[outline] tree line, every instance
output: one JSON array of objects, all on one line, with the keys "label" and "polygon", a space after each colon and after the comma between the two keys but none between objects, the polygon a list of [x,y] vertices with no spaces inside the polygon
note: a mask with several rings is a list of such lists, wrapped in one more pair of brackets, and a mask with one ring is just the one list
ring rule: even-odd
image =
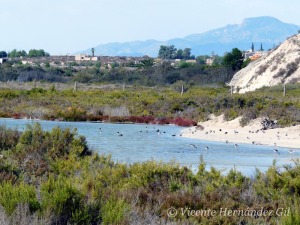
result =
[{"label": "tree line", "polygon": [[14,49],[12,51],[7,53],[6,51],[0,51],[0,58],[7,58],[5,57],[13,58],[28,57],[32,58],[33,57],[46,57],[50,56],[50,54],[42,49],[30,49],[28,53],[24,50],[20,50]]},{"label": "tree line", "polygon": [[205,55],[195,57],[194,55],[191,55],[191,48],[180,49],[176,49],[174,45],[167,46],[165,45],[161,45],[158,54],[158,58],[165,60],[169,60],[182,59],[187,60],[192,59],[196,59],[196,62],[203,65],[206,64],[206,60],[210,58],[211,58],[215,61],[213,65],[223,65],[223,66],[231,68],[233,71],[237,71],[244,67],[248,65],[249,61],[244,61],[243,52],[237,48],[233,48],[232,51],[225,54],[224,57],[216,56],[212,56],[212,57]]},{"label": "tree line", "polygon": [[158,58],[165,59],[165,60],[172,59],[184,59],[186,60],[191,59],[195,59],[195,56],[193,55],[191,55],[191,48],[186,48],[182,50],[183,49],[176,49],[174,45],[167,46],[163,45],[161,45],[158,54]]},{"label": "tree line", "polygon": [[16,61],[11,61],[0,66],[0,80],[5,82],[15,80],[21,82],[29,82],[33,80],[39,81],[58,82],[70,82],[91,83],[98,82],[121,83],[143,85],[147,86],[166,85],[171,85],[177,82],[183,82],[195,85],[204,85],[216,83],[225,83],[230,81],[234,74],[244,66],[242,51],[234,49],[222,57],[218,56],[214,56],[214,61],[212,65],[206,65],[204,60],[210,56],[197,56],[196,62],[180,61],[174,65],[171,61],[165,60],[157,62],[152,58],[147,58],[136,64],[129,62],[123,65],[113,64],[111,68],[107,67],[99,62],[83,62],[81,67],[78,71],[77,64],[69,63],[65,68],[59,68],[51,65],[46,66],[22,65]]}]

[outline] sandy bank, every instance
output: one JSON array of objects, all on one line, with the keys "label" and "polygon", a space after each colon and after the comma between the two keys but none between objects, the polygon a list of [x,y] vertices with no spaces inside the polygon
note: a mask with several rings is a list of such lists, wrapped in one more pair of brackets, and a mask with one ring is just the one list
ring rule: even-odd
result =
[{"label": "sandy bank", "polygon": [[266,145],[283,147],[292,148],[296,148],[300,149],[300,125],[295,126],[291,127],[271,129],[267,130],[261,130],[262,127],[261,122],[262,119],[258,119],[254,120],[248,125],[244,127],[240,127],[239,120],[242,118],[237,118],[231,121],[224,121],[223,116],[219,116],[217,117],[211,116],[210,120],[205,122],[201,122],[198,124],[204,127],[203,131],[195,127],[184,129],[182,132],[182,137],[195,138],[203,140],[223,142],[234,143],[242,143],[260,145]]}]

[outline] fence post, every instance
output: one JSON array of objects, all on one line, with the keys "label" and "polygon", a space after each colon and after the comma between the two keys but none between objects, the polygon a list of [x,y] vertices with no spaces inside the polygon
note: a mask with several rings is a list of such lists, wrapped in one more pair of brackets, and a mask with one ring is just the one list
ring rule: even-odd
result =
[{"label": "fence post", "polygon": [[75,80],[74,87],[73,91],[76,92],[77,90],[77,82]]}]

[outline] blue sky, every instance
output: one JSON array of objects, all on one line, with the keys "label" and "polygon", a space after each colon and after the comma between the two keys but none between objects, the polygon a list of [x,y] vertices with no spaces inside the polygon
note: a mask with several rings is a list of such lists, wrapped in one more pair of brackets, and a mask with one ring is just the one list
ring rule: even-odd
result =
[{"label": "blue sky", "polygon": [[203,32],[230,24],[240,24],[244,18],[260,16],[272,16],[284,22],[300,25],[299,0],[173,0],[25,0],[0,0],[0,11],[1,27],[0,50],[23,49],[27,51],[33,48],[44,49],[51,54],[65,54],[74,52],[110,42],[122,42],[151,39],[162,40],[186,36],[190,34]]}]

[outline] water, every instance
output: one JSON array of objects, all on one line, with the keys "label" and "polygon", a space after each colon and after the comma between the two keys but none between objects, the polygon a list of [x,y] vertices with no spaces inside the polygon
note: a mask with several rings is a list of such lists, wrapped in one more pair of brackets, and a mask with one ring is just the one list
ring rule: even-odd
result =
[{"label": "water", "polygon": [[[175,161],[181,165],[186,166],[196,171],[200,161],[200,156],[202,155],[208,167],[213,166],[224,171],[224,174],[234,167],[239,171],[248,176],[254,176],[256,168],[264,172],[271,166],[274,159],[276,159],[278,165],[294,165],[292,160],[300,157],[300,150],[290,154],[287,148],[276,147],[280,151],[280,155],[274,153],[273,147],[256,145],[240,144],[237,149],[231,144],[229,144],[184,138],[179,136],[182,127],[172,126],[133,124],[117,124],[101,123],[79,122],[67,122],[45,121],[39,121],[44,130],[50,130],[56,126],[63,128],[77,128],[78,133],[85,136],[90,147],[100,154],[111,154],[114,161],[128,163],[141,162],[149,160],[153,160],[165,162]],[[26,128],[26,124],[34,123],[29,120],[0,119],[0,123],[12,128],[16,128],[22,131]],[[205,150],[205,146],[209,146],[209,150]],[[193,143],[197,148],[190,147]]]}]

